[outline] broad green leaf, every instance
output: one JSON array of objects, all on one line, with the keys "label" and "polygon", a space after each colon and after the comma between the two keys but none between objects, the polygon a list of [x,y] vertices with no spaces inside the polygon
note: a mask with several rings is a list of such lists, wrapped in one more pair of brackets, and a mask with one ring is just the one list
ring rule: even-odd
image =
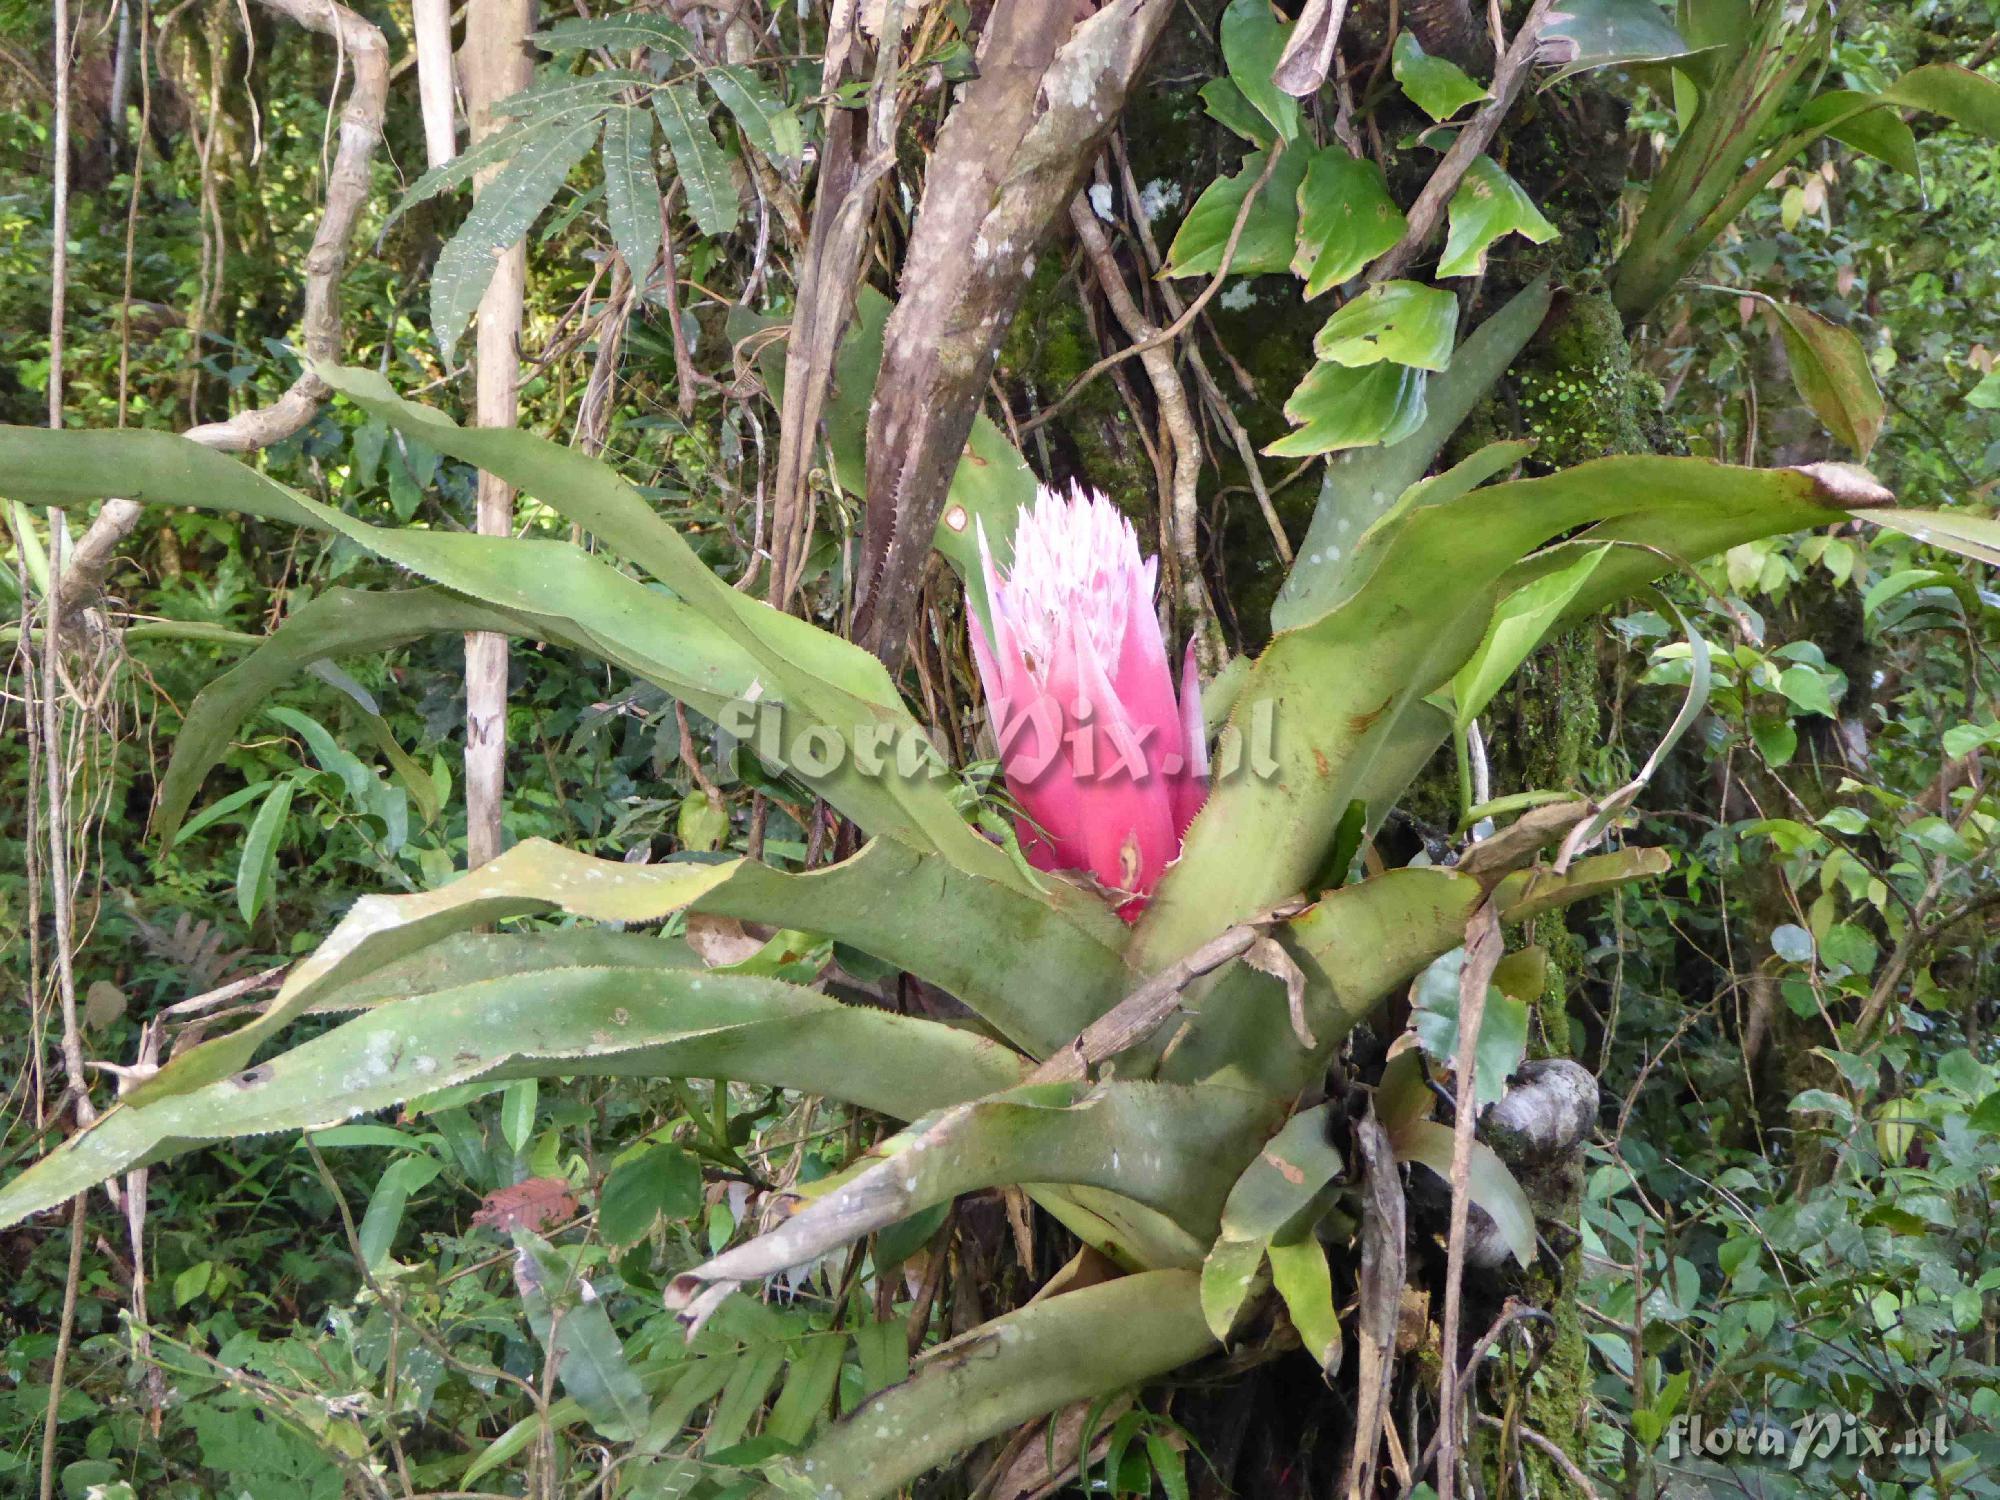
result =
[{"label": "broad green leaf", "polygon": [[1802,711],[1832,718],[1836,713],[1831,699],[1825,674],[1807,664],[1797,664],[1781,672],[1777,685],[1778,689],[1794,706]]},{"label": "broad green leaf", "polygon": [[1583,552],[1564,567],[1534,580],[1501,602],[1478,650],[1452,681],[1457,728],[1463,730],[1483,709],[1544,638],[1550,633],[1610,550],[1607,545]]},{"label": "broad green leaf", "polygon": [[1540,60],[1559,66],[1556,80],[1593,69],[1657,62],[1684,57],[1696,50],[1671,23],[1655,0],[1562,0],[1559,7],[1551,11],[1538,39]]},{"label": "broad green leaf", "polygon": [[1409,281],[1389,281],[1369,288],[1334,312],[1315,338],[1314,349],[1319,359],[1356,368],[1386,361],[1434,372],[1446,369],[1456,342],[1458,299],[1448,291]]},{"label": "broad green leaf", "polygon": [[[1492,1218],[1520,1266],[1531,1266],[1536,1251],[1533,1207],[1504,1162],[1487,1145],[1473,1141],[1468,1180],[1469,1198]],[[1453,1131],[1443,1124],[1427,1119],[1404,1120],[1389,1134],[1398,1159],[1423,1164],[1449,1184],[1453,1151]]]},{"label": "broad green leaf", "polygon": [[1226,1342],[1263,1266],[1268,1243],[1260,1239],[1243,1240],[1224,1238],[1216,1241],[1202,1264],[1200,1285],[1201,1308],[1207,1327],[1217,1340]]},{"label": "broad green leaf", "polygon": [[1307,1226],[1323,1189],[1340,1174],[1343,1159],[1329,1137],[1335,1105],[1323,1104],[1296,1114],[1263,1147],[1232,1185],[1221,1215],[1221,1231],[1224,1239],[1262,1242],[1293,1237]]},{"label": "broad green leaf", "polygon": [[615,243],[636,285],[643,285],[659,252],[661,199],[653,153],[653,116],[642,106],[621,104],[605,115],[603,142],[607,220]]},{"label": "broad green leaf", "polygon": [[529,1324],[552,1361],[557,1378],[567,1396],[574,1401],[600,1436],[616,1441],[634,1440],[648,1429],[649,1404],[645,1392],[624,1351],[601,1300],[540,1237],[519,1228],[513,1232],[517,1259],[515,1279]]},{"label": "broad green leaf", "polygon": [[2000,368],[1987,373],[1982,379],[1965,397],[1967,404],[1975,409],[1986,410],[2000,410]]},{"label": "broad green leaf", "polygon": [[1930,63],[1911,69],[1882,90],[1881,97],[1890,103],[1911,106],[1946,117],[1962,127],[1993,141],[2000,141],[2000,82],[1955,63]]},{"label": "broad green leaf", "polygon": [[388,1257],[401,1224],[408,1197],[430,1183],[442,1171],[443,1162],[427,1154],[405,1154],[393,1161],[383,1170],[370,1197],[357,1231],[363,1262],[370,1274],[379,1272]]},{"label": "broad green leaf", "polygon": [[497,257],[521,238],[554,198],[599,134],[595,112],[580,118],[565,117],[529,137],[476,196],[472,211],[438,256],[432,276],[430,302],[433,335],[446,358],[453,353],[493,275]]},{"label": "broad green leaf", "polygon": [[558,910],[600,921],[658,921],[729,878],[734,866],[680,863],[646,867],[596,859],[542,840],[529,840],[438,890],[399,896],[361,896],[317,950],[292,969],[268,1010],[240,1029],[178,1052],[159,1073],[127,1093],[134,1102],[208,1083],[247,1065],[258,1046],[329,991],[354,982],[386,964],[412,954],[440,936],[495,921]]},{"label": "broad green leaf", "polygon": [[1285,414],[1299,429],[1263,449],[1272,456],[1297,457],[1317,455],[1357,447],[1400,442],[1416,431],[1424,420],[1427,371],[1385,361],[1357,369],[1330,362],[1317,364],[1286,401]]},{"label": "broad green leaf", "polygon": [[1007,1038],[1043,1057],[1065,1043],[1112,1004],[1132,980],[1121,959],[1125,925],[1091,897],[1058,905],[962,872],[937,856],[918,855],[893,841],[878,840],[838,865],[794,876],[748,861],[694,902],[697,909],[749,921],[777,923],[825,933],[918,976],[958,997]]},{"label": "broad green leaf", "polygon": [[1467,76],[1456,64],[1445,58],[1428,56],[1412,31],[1404,29],[1397,36],[1393,50],[1392,72],[1405,94],[1435,121],[1442,122],[1455,115],[1468,104],[1491,97],[1490,92]]},{"label": "broad green leaf", "polygon": [[[1476,1044],[1475,1066],[1477,1106],[1482,1109],[1503,1097],[1507,1082],[1525,1057],[1528,1031],[1528,1004],[1489,985]],[[1447,1069],[1455,1067],[1460,1041],[1460,981],[1464,958],[1463,948],[1457,948],[1435,960],[1412,985],[1412,1022],[1422,1048],[1438,1064]]]},{"label": "broad green leaf", "polygon": [[1287,144],[1296,141],[1300,135],[1300,103],[1277,87],[1272,78],[1293,26],[1279,23],[1268,0],[1232,0],[1223,13],[1220,24],[1221,47],[1229,80]]},{"label": "broad green leaf", "polygon": [[750,68],[731,64],[709,69],[703,77],[755,146],[774,162],[796,164],[803,156],[803,131],[797,115],[783,103]]},{"label": "broad green leaf", "polygon": [[1322,614],[1348,568],[1360,537],[1409,487],[1419,481],[1451,435],[1512,362],[1545,318],[1550,302],[1549,284],[1543,279],[1524,289],[1476,329],[1453,355],[1450,368],[1428,383],[1424,425],[1403,442],[1377,449],[1351,450],[1330,461],[1308,532],[1271,613],[1275,630],[1295,629]]},{"label": "broad green leaf", "polygon": [[1558,232],[1515,180],[1488,157],[1476,158],[1450,203],[1447,245],[1436,274],[1442,277],[1482,274],[1489,246],[1508,233],[1517,233],[1539,245],[1555,238]]},{"label": "broad green leaf", "polygon": [[692,84],[666,84],[655,91],[652,100],[695,221],[702,233],[711,236],[725,235],[736,226],[741,207],[728,158],[712,134],[706,109]]},{"label": "broad green leaf", "polygon": [[1884,419],[1884,401],[1861,341],[1852,331],[1829,322],[1804,307],[1786,302],[1774,302],[1796,387],[1836,439],[1865,459],[1873,448]]},{"label": "broad green leaf", "polygon": [[237,907],[246,924],[254,923],[272,888],[278,842],[282,835],[295,789],[294,781],[286,779],[276,783],[265,798],[248,830],[238,864],[235,882]]},{"label": "broad green leaf", "polygon": [[1114,1082],[1038,1085],[959,1106],[922,1120],[868,1151],[852,1168],[813,1185],[779,1226],[674,1278],[667,1297],[669,1307],[684,1307],[710,1285],[752,1283],[807,1262],[963,1193],[1010,1185],[1049,1184],[1093,1186],[1162,1212],[1202,1238],[1212,1231],[1239,1164],[1250,1154],[1273,1113],[1272,1100],[1233,1088]]},{"label": "broad green leaf", "polygon": [[1877,96],[1846,89],[1829,89],[1815,96],[1800,112],[1794,128],[1807,132],[1823,128],[1829,136],[1876,158],[1914,178],[1921,178],[1921,164],[1914,132],[1891,105]]},{"label": "broad green leaf", "polygon": [[1330,1381],[1341,1365],[1342,1341],[1326,1252],[1316,1236],[1309,1232],[1293,1241],[1270,1244],[1267,1251],[1273,1283],[1287,1309],[1287,1313],[1304,1346]]},{"label": "broad green leaf", "polygon": [[1342,812],[1375,770],[1375,758],[1405,715],[1457,672],[1479,647],[1500,597],[1626,530],[1658,537],[1659,552],[1623,547],[1606,556],[1571,608],[1591,598],[1597,608],[1671,567],[1661,552],[1696,558],[1758,536],[1821,525],[1844,511],[1843,497],[1881,492],[1845,473],[1743,470],[1699,460],[1635,456],[1592,461],[1555,474],[1432,499],[1421,496],[1384,517],[1354,543],[1350,564],[1310,624],[1280,633],[1257,661],[1226,734],[1246,734],[1253,704],[1282,701],[1289,711],[1271,725],[1265,774],[1219,778],[1135,930],[1128,960],[1138,972],[1152,972],[1244,918],[1299,891],[1321,866]]},{"label": "broad green leaf", "polygon": [[[1271,176],[1257,196],[1229,264],[1232,276],[1282,272],[1292,263],[1297,241],[1299,187],[1305,176],[1309,152],[1302,147],[1285,148]],[[1261,151],[1246,156],[1242,169],[1232,176],[1215,180],[1200,195],[1179,228],[1167,252],[1168,273],[1175,277],[1214,275],[1222,266],[1222,256],[1242,205],[1264,170],[1268,153]]]},{"label": "broad green leaf", "polygon": [[1185,1269],[1124,1276],[1032,1303],[932,1350],[909,1378],[876,1394],[821,1435],[802,1455],[767,1466],[775,1494],[887,1495],[910,1483],[972,1445],[1067,1405],[1126,1390],[1211,1352],[1216,1342],[1202,1318],[1197,1274]]},{"label": "broad green leaf", "polygon": [[776,980],[689,970],[586,968],[491,979],[381,1005],[248,1071],[140,1104],[128,1098],[0,1189],[0,1226],[20,1221],[132,1167],[165,1161],[203,1144],[237,1137],[323,1127],[469,1082],[558,1076],[717,1077],[823,1095],[906,1118],[1017,1085],[1028,1067],[1019,1056],[969,1031],[842,1003]]},{"label": "broad green leaf", "polygon": [[[1404,215],[1390,196],[1380,167],[1374,161],[1354,158],[1336,144],[1311,152],[1302,183],[1296,185],[1297,208],[1296,247],[1289,255],[1290,270],[1305,281],[1304,294],[1309,300],[1359,274],[1374,259],[1398,243],[1408,224]],[[1303,163],[1307,153],[1302,147],[1295,153]]]},{"label": "broad green leaf", "polygon": [[1260,147],[1268,147],[1276,138],[1275,130],[1232,80],[1224,77],[1211,80],[1199,90],[1207,113],[1234,133]]},{"label": "broad green leaf", "polygon": [[510,1150],[518,1154],[525,1151],[532,1137],[539,1096],[538,1081],[532,1077],[509,1083],[503,1091],[500,1119],[502,1135]]}]

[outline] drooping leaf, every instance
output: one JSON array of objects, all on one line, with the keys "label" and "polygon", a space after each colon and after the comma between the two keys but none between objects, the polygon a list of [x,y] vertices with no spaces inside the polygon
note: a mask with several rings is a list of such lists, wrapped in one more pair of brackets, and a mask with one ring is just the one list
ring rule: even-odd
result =
[{"label": "drooping leaf", "polygon": [[1885,405],[1867,355],[1857,335],[1796,304],[1774,300],[1795,384],[1810,406],[1836,438],[1865,460],[1872,450],[1884,420]]},{"label": "drooping leaf", "polygon": [[617,91],[592,91],[588,97],[573,101],[571,109],[512,122],[495,130],[446,162],[425,172],[398,199],[385,224],[392,225],[415,205],[469,182],[479,171],[498,166],[516,155],[531,141],[563,134],[596,118]]},{"label": "drooping leaf", "polygon": [[[1471,1201],[1491,1216],[1518,1263],[1524,1267],[1532,1264],[1535,1252],[1534,1209],[1506,1164],[1486,1144],[1475,1140],[1472,1144],[1468,1189]],[[1453,1130],[1431,1119],[1404,1120],[1389,1134],[1398,1159],[1421,1163],[1449,1184],[1453,1151]]]},{"label": "drooping leaf", "polygon": [[1221,1233],[1227,1239],[1264,1242],[1287,1237],[1302,1228],[1323,1190],[1342,1170],[1342,1158],[1330,1138],[1333,1105],[1324,1104],[1296,1113],[1245,1168],[1230,1189],[1221,1217]]},{"label": "drooping leaf", "polygon": [[271,892],[278,842],[282,835],[296,785],[291,779],[276,782],[264,799],[248,830],[238,864],[235,887],[238,910],[246,924],[253,923]]},{"label": "drooping leaf", "polygon": [[692,84],[665,84],[655,91],[652,101],[686,195],[691,214],[703,234],[713,236],[725,235],[737,225],[741,207],[728,158],[712,134],[706,109]]},{"label": "drooping leaf", "polygon": [[797,115],[776,96],[755,72],[744,66],[731,64],[716,67],[707,71],[703,77],[754,145],[768,157],[781,164],[796,164],[803,155],[803,130]]},{"label": "drooping leaf", "polygon": [[1478,650],[1452,681],[1457,728],[1464,730],[1555,626],[1610,550],[1610,544],[1582,552],[1563,568],[1543,575],[1507,597],[1498,608]]},{"label": "drooping leaf", "polygon": [[515,1280],[530,1327],[549,1355],[564,1393],[576,1402],[599,1436],[615,1441],[637,1439],[647,1428],[650,1403],[596,1292],[536,1234],[518,1229],[513,1236],[516,1248]]},{"label": "drooping leaf", "polygon": [[1343,1351],[1338,1315],[1334,1306],[1330,1270],[1325,1250],[1316,1236],[1308,1233],[1292,1241],[1270,1244],[1267,1252],[1274,1286],[1285,1303],[1288,1316],[1306,1349],[1329,1380],[1339,1370]]},{"label": "drooping leaf", "polygon": [[1226,1341],[1254,1287],[1264,1262],[1267,1246],[1266,1241],[1222,1238],[1217,1240],[1204,1260],[1201,1271],[1200,1294],[1203,1317],[1210,1331],[1218,1340]]},{"label": "drooping leaf", "polygon": [[1428,55],[1413,32],[1406,28],[1397,35],[1393,50],[1392,72],[1405,94],[1436,122],[1448,120],[1470,103],[1491,97],[1488,90],[1475,82],[1449,59]]},{"label": "drooping leaf", "polygon": [[440,253],[432,275],[430,300],[433,337],[447,358],[453,353],[493,275],[497,257],[519,240],[551,202],[598,135],[595,112],[576,118],[566,117],[529,137],[476,196],[472,211]]},{"label": "drooping leaf", "polygon": [[1685,57],[1696,50],[1672,23],[1655,0],[1563,0],[1549,12],[1538,41],[1539,59],[1558,66],[1554,81],[1593,69],[1659,62]]},{"label": "drooping leaf", "polygon": [[1822,127],[1833,138],[1862,151],[1917,179],[1922,175],[1915,134],[1897,111],[1878,96],[1845,89],[1833,89],[1820,92],[1800,112],[1794,128],[1807,131]]},{"label": "drooping leaf", "polygon": [[1372,286],[1336,311],[1315,337],[1314,350],[1319,359],[1350,367],[1361,367],[1385,360],[1437,373],[1447,368],[1456,340],[1458,301],[1449,291],[1399,279]]},{"label": "drooping leaf", "polygon": [[660,250],[660,193],[653,155],[653,119],[643,106],[619,105],[605,116],[603,143],[607,219],[615,242],[635,283],[643,284]]},{"label": "drooping leaf", "polygon": [[1207,113],[1234,133],[1260,147],[1268,147],[1276,138],[1276,131],[1232,80],[1224,77],[1211,80],[1199,90]]},{"label": "drooping leaf", "polygon": [[1507,233],[1517,233],[1539,245],[1555,238],[1558,232],[1515,180],[1488,157],[1476,158],[1450,203],[1447,245],[1436,272],[1440,276],[1478,275],[1484,270],[1487,249]]},{"label": "drooping leaf", "polygon": [[832,1000],[781,981],[697,970],[588,968],[556,970],[486,980],[379,1006],[248,1071],[136,1105],[128,1098],[0,1189],[0,1226],[20,1221],[133,1166],[161,1162],[203,1144],[243,1136],[330,1126],[458,1084],[539,1076],[718,1076],[836,1098],[905,1118],[1017,1085],[1027,1070],[1023,1058],[973,1033]]},{"label": "drooping leaf", "polygon": [[1419,428],[1425,416],[1426,371],[1384,361],[1357,369],[1328,362],[1318,364],[1286,401],[1284,414],[1300,428],[1264,448],[1272,456],[1304,457],[1358,447],[1401,442]]},{"label": "drooping leaf", "polygon": [[[833,767],[807,778],[871,832],[891,833],[914,848],[944,852],[960,867],[1027,890],[1036,888],[1002,850],[970,829],[947,789],[952,781],[880,662],[862,648],[745,595],[718,578],[630,484],[602,463],[522,431],[458,427],[439,411],[400,399],[375,372],[322,365],[317,370],[330,386],[398,429],[412,430],[445,452],[498,474],[588,529],[669,586],[700,623],[703,659],[728,661],[736,685],[726,701],[743,705],[746,693],[784,713],[783,760],[811,729],[840,742]],[[600,566],[606,582],[595,592],[567,588],[544,604],[519,595],[503,598],[485,586],[464,589],[482,598],[571,618],[598,617],[623,593],[630,602],[623,621],[592,623],[588,639],[607,656],[631,663],[634,641],[660,637],[666,611],[657,593]],[[400,562],[421,544],[419,533],[382,534],[327,515],[327,521]],[[892,775],[880,775],[884,755],[893,763],[908,754],[914,763]],[[698,696],[684,698],[713,717],[724,705]],[[533,572],[521,581],[546,599],[547,580]],[[691,648],[675,640],[670,651],[685,658]],[[735,651],[714,651],[717,638],[734,643]]]},{"label": "drooping leaf", "polygon": [[[1308,152],[1300,147],[1286,149],[1255,200],[1229,264],[1232,275],[1252,275],[1282,271],[1292,262],[1297,238],[1299,185],[1305,176]],[[1223,254],[1241,207],[1265,169],[1267,153],[1259,151],[1246,157],[1242,169],[1233,176],[1218,179],[1205,188],[1183,221],[1167,251],[1167,267],[1172,276],[1212,276],[1221,267]]]},{"label": "drooping leaf", "polygon": [[2000,141],[2000,82],[1956,63],[1930,63],[1911,69],[1882,90],[1881,98],[1892,104],[1910,106],[1944,116],[1964,128],[1993,141]]},{"label": "drooping leaf", "polygon": [[1289,23],[1279,23],[1268,0],[1232,0],[1222,14],[1220,26],[1221,47],[1229,79],[1286,143],[1297,141],[1300,130],[1300,106],[1297,100],[1281,91],[1272,79],[1293,28]]},{"label": "drooping leaf", "polygon": [[[1298,208],[1296,249],[1289,256],[1291,271],[1305,281],[1304,294],[1309,300],[1355,276],[1371,261],[1399,242],[1408,222],[1389,194],[1378,163],[1353,157],[1336,144],[1311,152],[1302,183],[1295,186]],[[1297,152],[1303,162],[1306,151]]]}]

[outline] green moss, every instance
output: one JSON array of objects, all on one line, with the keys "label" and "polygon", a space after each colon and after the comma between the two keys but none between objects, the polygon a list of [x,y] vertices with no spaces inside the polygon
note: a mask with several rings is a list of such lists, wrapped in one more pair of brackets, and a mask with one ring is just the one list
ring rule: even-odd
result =
[{"label": "green moss", "polygon": [[1514,392],[1526,433],[1537,439],[1536,465],[1553,470],[1608,454],[1650,451],[1651,446],[1641,415],[1648,394],[1657,410],[1657,392],[1636,376],[1620,319],[1608,296],[1589,294],[1567,297],[1549,337],[1537,345],[1514,370]]}]

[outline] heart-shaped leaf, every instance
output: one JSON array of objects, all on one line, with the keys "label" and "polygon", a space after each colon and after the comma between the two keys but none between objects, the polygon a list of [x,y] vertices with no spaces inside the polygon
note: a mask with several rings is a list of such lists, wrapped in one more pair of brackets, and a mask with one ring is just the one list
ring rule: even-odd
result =
[{"label": "heart-shaped leaf", "polygon": [[1292,273],[1305,279],[1305,296],[1310,299],[1358,274],[1369,262],[1397,243],[1407,226],[1406,218],[1390,197],[1380,169],[1374,162],[1355,159],[1339,146],[1328,146],[1312,154],[1297,194],[1296,250],[1291,257]]},{"label": "heart-shaped leaf", "polygon": [[1490,93],[1448,59],[1428,55],[1412,32],[1403,30],[1394,44],[1392,70],[1404,93],[1434,120],[1441,122],[1450,118],[1469,103],[1490,97]]},{"label": "heart-shaped leaf", "polygon": [[1450,203],[1447,247],[1436,271],[1440,277],[1482,274],[1489,246],[1508,233],[1517,233],[1538,244],[1554,239],[1558,232],[1517,182],[1488,157],[1476,158]]},{"label": "heart-shaped leaf", "polygon": [[1398,442],[1412,433],[1424,421],[1426,371],[1388,362],[1356,369],[1325,361],[1314,368],[1286,402],[1285,413],[1300,428],[1263,450],[1273,456],[1306,457],[1345,449]]},{"label": "heart-shaped leaf", "polygon": [[1390,281],[1371,287],[1336,311],[1316,336],[1314,348],[1318,358],[1354,369],[1385,361],[1435,372],[1448,367],[1456,336],[1459,309],[1456,297],[1451,292],[1410,281]]}]

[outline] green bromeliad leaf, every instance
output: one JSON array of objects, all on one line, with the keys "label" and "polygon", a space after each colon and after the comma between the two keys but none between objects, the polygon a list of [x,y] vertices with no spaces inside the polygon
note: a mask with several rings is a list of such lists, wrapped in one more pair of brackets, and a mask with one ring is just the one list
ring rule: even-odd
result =
[{"label": "green bromeliad leaf", "polygon": [[1111,1081],[1036,1085],[950,1108],[875,1146],[848,1170],[813,1185],[779,1226],[676,1277],[668,1294],[669,1306],[686,1307],[711,1286],[749,1284],[811,1260],[961,1194],[1000,1186],[1053,1184],[1094,1186],[1155,1210],[1204,1240],[1212,1235],[1238,1165],[1253,1149],[1279,1107],[1268,1096],[1217,1085],[1196,1087]]},{"label": "green bromeliad leaf", "polygon": [[591,967],[494,978],[382,1005],[253,1069],[140,1105],[127,1098],[0,1190],[0,1225],[15,1223],[135,1166],[164,1161],[204,1144],[231,1138],[330,1126],[456,1085],[554,1076],[717,1077],[820,1094],[906,1118],[1017,1085],[1029,1065],[1019,1055],[967,1031],[840,1002],[780,981],[700,970]]},{"label": "green bromeliad leaf", "polygon": [[1374,161],[1355,158],[1336,144],[1312,151],[1298,194],[1297,242],[1289,263],[1294,274],[1305,280],[1304,294],[1309,300],[1359,274],[1369,262],[1398,243],[1408,222],[1389,194],[1380,167]]},{"label": "green bromeliad leaf", "polygon": [[1315,338],[1314,349],[1319,359],[1350,367],[1361,367],[1384,361],[1435,372],[1446,369],[1456,342],[1458,299],[1450,292],[1420,283],[1397,280],[1372,286],[1334,313]]},{"label": "green bromeliad leaf", "polygon": [[1517,233],[1539,245],[1555,238],[1558,232],[1517,182],[1488,157],[1477,157],[1451,201],[1446,249],[1436,271],[1440,277],[1478,275],[1484,271],[1487,248],[1506,234]]},{"label": "green bromeliad leaf", "polygon": [[1558,65],[1557,79],[1600,68],[1666,61],[1687,56],[1695,50],[1653,0],[1564,0],[1550,12],[1538,42],[1544,60]]}]

